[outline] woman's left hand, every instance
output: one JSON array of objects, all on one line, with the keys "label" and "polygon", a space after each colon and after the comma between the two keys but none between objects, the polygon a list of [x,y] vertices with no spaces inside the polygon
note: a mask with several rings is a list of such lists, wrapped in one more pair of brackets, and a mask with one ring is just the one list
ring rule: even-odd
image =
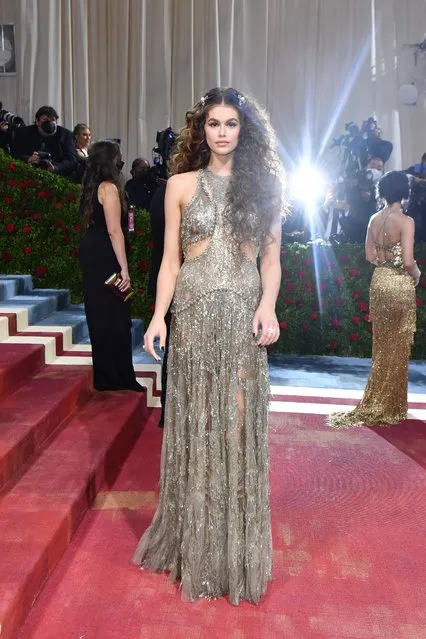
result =
[{"label": "woman's left hand", "polygon": [[260,304],[255,313],[252,326],[255,339],[257,338],[260,329],[261,329],[261,333],[257,343],[260,346],[268,346],[274,343],[279,339],[280,333],[279,326],[274,308]]}]

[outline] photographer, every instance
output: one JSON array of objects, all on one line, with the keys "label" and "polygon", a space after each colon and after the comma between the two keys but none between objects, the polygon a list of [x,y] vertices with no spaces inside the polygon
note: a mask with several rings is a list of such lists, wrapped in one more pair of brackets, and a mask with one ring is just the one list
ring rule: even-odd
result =
[{"label": "photographer", "polygon": [[142,209],[148,209],[148,208],[157,185],[156,177],[147,159],[139,157],[135,159],[132,164],[131,171],[132,178],[126,182],[125,188],[130,204],[138,207]]},{"label": "photographer", "polygon": [[67,129],[57,125],[58,115],[55,109],[49,106],[42,106],[35,115],[35,124],[18,129],[15,134],[12,149],[12,156],[27,162],[35,167],[42,168],[63,176],[70,176],[76,168],[77,162],[76,149],[72,133]]},{"label": "photographer", "polygon": [[426,153],[424,153],[419,164],[415,164],[404,171],[410,178],[410,201],[409,199],[407,214],[415,220],[415,242],[426,242]]}]

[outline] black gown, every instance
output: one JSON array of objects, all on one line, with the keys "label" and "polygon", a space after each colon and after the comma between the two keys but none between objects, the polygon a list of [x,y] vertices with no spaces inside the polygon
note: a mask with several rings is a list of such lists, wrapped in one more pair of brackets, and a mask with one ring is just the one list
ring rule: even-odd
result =
[{"label": "black gown", "polygon": [[[137,383],[132,361],[131,314],[130,302],[124,302],[104,285],[105,280],[114,273],[122,271],[114,252],[107,228],[103,207],[98,201],[96,188],[93,203],[93,222],[80,242],[79,255],[82,271],[85,309],[92,349],[94,388],[99,391],[110,390],[131,390],[142,391],[143,387]],[[126,229],[127,214],[123,213],[121,223],[124,234]],[[126,240],[126,252],[128,252],[128,245]]]}]

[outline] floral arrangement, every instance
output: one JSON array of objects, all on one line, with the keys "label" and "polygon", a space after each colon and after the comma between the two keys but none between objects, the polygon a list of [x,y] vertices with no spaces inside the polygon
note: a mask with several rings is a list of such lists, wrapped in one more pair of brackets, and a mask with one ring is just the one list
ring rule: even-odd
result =
[{"label": "floral arrangement", "polygon": [[[373,268],[365,261],[363,247],[349,244],[333,247],[326,243],[302,245],[295,243],[282,246],[281,253],[283,274],[277,306],[277,315],[280,323],[281,337],[272,350],[281,353],[308,354],[334,354],[344,356],[369,357],[371,353],[371,339],[372,327],[369,315],[369,285]],[[63,178],[12,159],[0,151],[0,272],[5,273],[30,273],[36,287],[69,288],[74,303],[82,302],[82,285],[78,254],[79,242],[83,232],[78,213],[80,187]],[[129,261],[129,268],[136,294],[132,302],[132,315],[148,322],[152,314],[154,300],[146,291],[152,245],[149,216],[147,212],[137,209],[135,216],[135,232],[129,235],[132,251]],[[417,289],[417,333],[412,357],[426,360],[426,272]],[[426,262],[426,245],[419,245],[416,249],[417,262],[422,271]]]}]

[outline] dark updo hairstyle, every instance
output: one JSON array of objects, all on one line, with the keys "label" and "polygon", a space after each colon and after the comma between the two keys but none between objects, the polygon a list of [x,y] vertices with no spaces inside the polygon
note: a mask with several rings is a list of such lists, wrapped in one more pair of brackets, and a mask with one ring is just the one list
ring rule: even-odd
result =
[{"label": "dark updo hairstyle", "polygon": [[400,171],[389,171],[380,180],[378,186],[378,193],[379,197],[385,199],[388,205],[389,205],[409,199],[410,191],[409,179],[406,174]]},{"label": "dark updo hairstyle", "polygon": [[252,97],[243,94],[231,87],[223,88],[218,87],[210,90],[186,113],[186,122],[177,140],[168,166],[172,174],[197,170],[208,166],[210,158],[210,149],[207,143],[204,127],[210,111],[214,107],[220,105],[232,106],[237,112],[240,120],[240,129],[238,143],[233,155],[232,174],[228,204],[226,212],[234,237],[241,243],[255,239],[262,242],[269,236],[272,225],[279,222],[286,209],[283,185],[284,179],[283,166],[277,150],[277,141],[267,113]]},{"label": "dark updo hairstyle", "polygon": [[92,217],[94,197],[100,184],[105,181],[116,185],[118,190],[122,209],[124,208],[124,201],[123,190],[120,181],[120,169],[117,165],[117,161],[120,156],[120,146],[115,142],[109,140],[97,141],[89,147],[86,170],[83,182],[79,208],[80,214],[87,227],[93,223]]}]

